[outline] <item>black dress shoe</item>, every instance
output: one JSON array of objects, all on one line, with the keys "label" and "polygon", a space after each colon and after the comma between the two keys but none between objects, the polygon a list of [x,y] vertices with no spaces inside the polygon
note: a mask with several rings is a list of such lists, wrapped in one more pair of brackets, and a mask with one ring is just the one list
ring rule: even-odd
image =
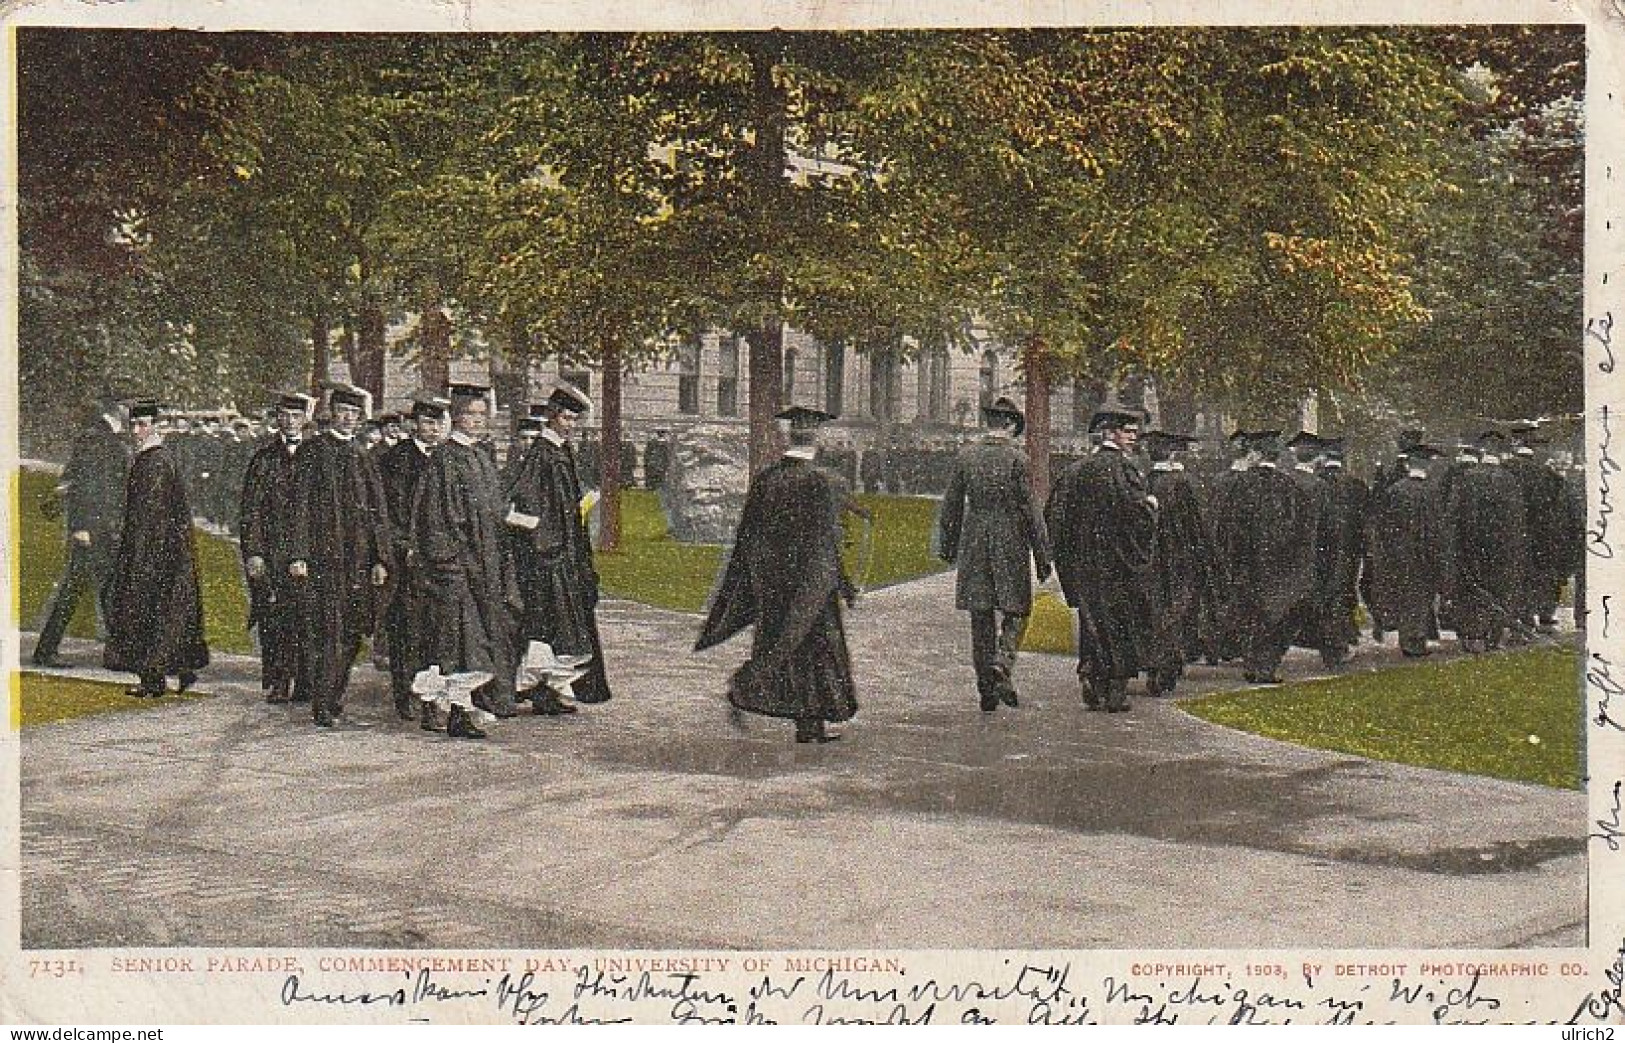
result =
[{"label": "black dress shoe", "polygon": [[449,714],[445,733],[452,738],[482,739],[486,738],[486,733],[475,725],[466,710],[458,706],[454,706]]},{"label": "black dress shoe", "polygon": [[437,732],[441,730],[435,705],[431,702],[423,702],[420,711],[420,728],[425,731],[432,732]]},{"label": "black dress shoe", "polygon": [[825,744],[840,741],[842,735],[826,732],[815,733],[817,734],[796,735],[796,743],[810,743]]},{"label": "black dress shoe", "polygon": [[335,727],[336,723],[335,717],[329,714],[323,713],[319,713],[314,716],[314,722],[316,726],[331,729]]},{"label": "black dress shoe", "polygon": [[36,667],[44,669],[65,669],[70,665],[54,653],[44,655],[35,654],[31,659],[31,664]]},{"label": "black dress shoe", "polygon": [[979,702],[981,711],[989,713],[996,712],[999,708],[1001,700],[997,694],[989,694],[981,695]]},{"label": "black dress shoe", "polygon": [[577,713],[578,709],[575,705],[565,703],[551,692],[537,694],[532,701],[532,712],[536,715],[553,716],[573,714]]},{"label": "black dress shoe", "polygon": [[482,695],[474,695],[471,701],[476,708],[490,714],[499,719],[509,719],[517,716],[517,709],[510,706],[506,707],[497,705]]},{"label": "black dress shoe", "polygon": [[194,672],[190,671],[183,671],[177,676],[178,686],[178,691],[184,693],[190,690],[196,683],[198,679],[198,675]]},{"label": "black dress shoe", "polygon": [[998,698],[999,702],[1008,707],[1016,709],[1019,705],[1018,696],[1013,688],[999,693]]}]

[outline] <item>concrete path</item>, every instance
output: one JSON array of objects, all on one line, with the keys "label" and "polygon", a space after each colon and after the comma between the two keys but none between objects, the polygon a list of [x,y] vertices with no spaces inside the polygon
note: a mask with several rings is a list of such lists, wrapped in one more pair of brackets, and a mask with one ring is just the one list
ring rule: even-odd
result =
[{"label": "concrete path", "polygon": [[[615,601],[600,609],[616,700],[567,719],[520,718],[495,725],[487,743],[450,741],[394,720],[383,675],[364,665],[355,671],[349,710],[372,728],[327,734],[311,726],[307,708],[264,705],[253,660],[226,656],[204,676],[215,697],[27,729],[22,742],[23,943],[27,948],[119,945],[839,948],[1474,947],[1582,944],[1587,902],[1582,794],[1377,762],[1280,744],[1198,721],[1169,701],[1137,700],[1132,714],[1083,713],[1070,660],[1030,654],[1019,667],[1023,708],[985,716],[976,709],[965,617],[953,611],[951,574],[872,592],[848,618],[863,708],[839,744],[795,746],[788,723],[753,719],[743,733],[729,725],[720,693],[749,636],[702,655],[689,655],[698,618]],[[1236,669],[1196,669],[1186,692],[1237,687]],[[1363,646],[1356,667],[1401,666],[1391,646]],[[1294,655],[1286,674],[1303,677],[1320,668],[1315,656]],[[67,658],[94,662],[93,645],[69,644]]]}]

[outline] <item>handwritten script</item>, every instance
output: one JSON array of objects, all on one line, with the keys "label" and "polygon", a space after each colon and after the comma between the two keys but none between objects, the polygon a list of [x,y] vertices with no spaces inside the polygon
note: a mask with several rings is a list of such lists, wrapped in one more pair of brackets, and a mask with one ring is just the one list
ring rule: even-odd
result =
[{"label": "handwritten script", "polygon": [[[957,977],[895,969],[887,973],[785,970],[795,960],[756,960],[757,972],[613,970],[582,962],[562,973],[519,971],[483,976],[416,971],[358,985],[354,974],[327,980],[291,973],[280,979],[281,1005],[392,1012],[404,1021],[492,1020],[522,1024],[1078,1024],[1497,1024],[1515,1022],[1588,1023],[1616,1020],[1625,1010],[1621,1003],[1625,950],[1623,943],[1601,984],[1583,965],[1515,952],[1488,962],[1263,965],[1136,963],[1126,972],[1090,976],[1069,961],[1008,960],[990,973]],[[1512,984],[1573,977],[1571,998],[1541,1017],[1523,1009],[1535,991]],[[1618,837],[1618,784],[1613,837]]]}]

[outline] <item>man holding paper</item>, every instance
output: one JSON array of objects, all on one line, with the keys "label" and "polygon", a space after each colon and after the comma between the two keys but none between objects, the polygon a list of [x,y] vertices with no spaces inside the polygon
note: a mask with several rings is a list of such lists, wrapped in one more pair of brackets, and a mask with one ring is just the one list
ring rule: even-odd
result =
[{"label": "man holding paper", "polygon": [[[529,641],[544,641],[560,656],[591,655],[575,688],[579,702],[602,703],[611,697],[595,615],[598,598],[598,581],[589,534],[583,516],[584,501],[574,454],[567,438],[576,418],[592,406],[582,391],[561,381],[537,408],[546,425],[513,475],[507,492],[510,505],[508,523],[519,533],[517,564],[524,605],[520,634]],[[568,712],[567,705],[541,691],[532,703],[537,714]]]},{"label": "man holding paper", "polygon": [[[455,383],[450,387],[451,425],[449,437],[436,448],[415,492],[410,543],[414,564],[428,587],[430,629],[426,647],[427,663],[439,666],[445,675],[481,671],[494,677],[476,701],[499,717],[513,717],[514,623],[521,604],[513,564],[502,539],[506,505],[496,463],[479,444],[488,429],[491,410],[486,387]],[[448,736],[482,738],[470,715],[454,704],[445,724]]]}]

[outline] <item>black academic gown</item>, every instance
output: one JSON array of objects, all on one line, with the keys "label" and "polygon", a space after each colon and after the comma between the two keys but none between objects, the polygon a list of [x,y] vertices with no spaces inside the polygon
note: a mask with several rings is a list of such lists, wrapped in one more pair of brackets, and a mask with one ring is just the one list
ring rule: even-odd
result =
[{"label": "black academic gown", "polygon": [[392,541],[392,556],[396,566],[386,586],[383,631],[388,654],[393,694],[404,705],[414,675],[431,664],[428,642],[433,630],[429,612],[431,601],[429,579],[411,549],[412,515],[416,492],[423,474],[428,470],[433,450],[423,448],[415,439],[405,438],[375,453]]},{"label": "black academic gown", "polygon": [[1258,464],[1244,473],[1237,481],[1214,525],[1220,552],[1230,564],[1231,613],[1246,646],[1250,672],[1274,672],[1302,615],[1312,609],[1318,578],[1317,538],[1321,529],[1320,500],[1308,487],[1276,468]]},{"label": "black academic gown", "polygon": [[310,574],[299,582],[303,643],[309,660],[317,712],[338,713],[350,670],[363,638],[371,633],[375,625],[377,592],[370,579],[374,565],[392,566],[387,514],[377,473],[359,442],[328,432],[304,440],[295,456],[295,504],[289,553],[292,560],[305,560]]},{"label": "black academic gown", "polygon": [[1528,587],[1525,600],[1525,610],[1529,616],[1549,618],[1556,608],[1566,576],[1565,511],[1565,491],[1562,477],[1530,456],[1514,456],[1505,460],[1503,467],[1517,480],[1524,504],[1525,518],[1525,541],[1528,569]]},{"label": "black academic gown", "polygon": [[1457,472],[1445,501],[1444,566],[1444,592],[1458,637],[1498,643],[1503,633],[1521,614],[1527,577],[1524,506],[1517,480],[1500,464],[1465,465]]},{"label": "black academic gown", "polygon": [[1354,616],[1359,597],[1360,575],[1365,554],[1365,519],[1370,495],[1364,481],[1340,468],[1321,469],[1320,477],[1327,489],[1325,504],[1328,513],[1325,527],[1325,617],[1322,622],[1323,649],[1346,651],[1358,642],[1359,633]]},{"label": "black academic gown", "polygon": [[1226,548],[1217,537],[1218,519],[1224,516],[1229,502],[1246,471],[1227,467],[1203,483],[1203,515],[1208,534],[1211,557],[1213,598],[1202,614],[1202,642],[1204,654],[1213,663],[1239,658],[1243,651],[1243,638],[1233,605],[1232,580],[1233,564],[1228,557]]},{"label": "black academic gown", "polygon": [[510,703],[516,621],[520,605],[520,593],[513,563],[502,534],[506,506],[497,467],[489,454],[480,447],[449,438],[434,450],[416,488],[411,515],[410,541],[415,568],[420,569],[428,590],[430,635],[424,647],[430,662],[439,663],[444,673],[467,671],[489,672],[497,676],[496,701],[503,710]]},{"label": "black academic gown", "polygon": [[1151,586],[1151,614],[1153,629],[1149,667],[1165,677],[1178,676],[1186,662],[1201,652],[1200,625],[1205,610],[1210,612],[1214,594],[1209,533],[1194,483],[1184,469],[1158,469],[1154,465],[1148,479],[1149,490],[1158,502]]},{"label": "black academic gown", "polygon": [[1372,494],[1368,517],[1370,581],[1369,606],[1389,628],[1398,630],[1402,644],[1413,652],[1420,652],[1434,625],[1435,598],[1442,584],[1439,569],[1442,528],[1436,482],[1424,477],[1404,477],[1381,486]]},{"label": "black academic gown", "polygon": [[137,674],[149,685],[165,676],[200,670],[209,663],[193,540],[191,514],[183,481],[172,460],[162,446],[154,444],[136,454],[127,476],[123,522],[114,569],[105,593],[108,633],[103,660],[106,669]]},{"label": "black academic gown", "polygon": [[295,459],[298,443],[289,445],[279,433],[261,440],[249,460],[242,480],[239,512],[240,550],[244,561],[257,556],[266,563],[263,576],[249,579],[250,609],[248,625],[259,629],[262,659],[262,685],[268,689],[297,682],[300,699],[308,695],[300,630],[300,582],[288,575],[292,546],[293,516],[296,502]]},{"label": "black academic gown", "polygon": [[515,511],[540,519],[534,529],[510,528],[523,607],[520,629],[523,646],[532,640],[547,642],[557,655],[591,655],[583,676],[573,687],[578,701],[591,703],[607,701],[611,696],[596,618],[599,587],[589,532],[581,513],[582,486],[574,454],[568,443],[555,444],[545,436],[536,438],[508,485],[507,496]]},{"label": "black academic gown", "polygon": [[858,709],[840,605],[844,584],[840,555],[841,515],[850,494],[841,479],[809,462],[786,456],[763,470],[751,481],[733,549],[694,650],[699,651],[723,642],[749,625],[755,626],[751,656],[733,676],[728,696],[734,707],[757,714],[806,721],[838,722],[850,719]]},{"label": "black academic gown", "polygon": [[1079,675],[1102,681],[1125,681],[1151,665],[1150,649],[1152,622],[1151,584],[1156,517],[1142,473],[1119,449],[1104,448],[1071,467],[1055,485],[1045,509],[1045,521],[1052,541],[1055,566],[1068,604],[1079,612]]}]

